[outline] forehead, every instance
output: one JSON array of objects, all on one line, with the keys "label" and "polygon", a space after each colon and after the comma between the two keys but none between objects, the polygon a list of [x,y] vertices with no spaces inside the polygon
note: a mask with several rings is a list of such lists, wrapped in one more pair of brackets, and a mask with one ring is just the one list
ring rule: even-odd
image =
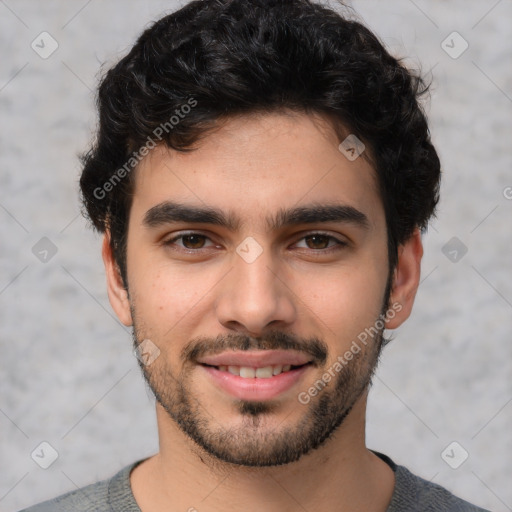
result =
[{"label": "forehead", "polygon": [[274,113],[229,118],[201,139],[192,152],[182,153],[160,146],[154,149],[141,163],[136,171],[131,218],[142,218],[150,208],[166,201],[174,201],[190,205],[220,209],[244,223],[262,229],[269,226],[269,215],[281,209],[314,203],[344,204],[362,210],[373,223],[384,215],[375,172],[368,160],[361,156],[351,161],[339,149],[340,139],[326,118],[304,114]]}]

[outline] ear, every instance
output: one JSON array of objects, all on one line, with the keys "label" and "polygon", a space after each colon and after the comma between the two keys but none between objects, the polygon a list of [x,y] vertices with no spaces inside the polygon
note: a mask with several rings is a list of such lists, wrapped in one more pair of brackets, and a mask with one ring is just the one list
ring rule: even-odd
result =
[{"label": "ear", "polygon": [[398,262],[394,272],[391,292],[389,302],[390,307],[394,304],[398,304],[402,307],[393,308],[396,314],[391,318],[386,318],[386,329],[394,329],[401,325],[410,315],[420,280],[421,263],[421,259],[423,255],[423,249],[420,230],[416,229],[409,239],[398,247]]},{"label": "ear", "polygon": [[107,288],[110,304],[121,322],[126,326],[131,326],[133,324],[127,290],[125,289],[118,266],[114,258],[110,243],[110,233],[105,231],[102,248],[102,256],[105,267],[107,282]]}]

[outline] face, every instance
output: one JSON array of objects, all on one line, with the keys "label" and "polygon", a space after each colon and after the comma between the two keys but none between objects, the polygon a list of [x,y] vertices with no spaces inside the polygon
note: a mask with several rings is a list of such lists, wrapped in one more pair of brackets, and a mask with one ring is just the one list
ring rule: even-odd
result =
[{"label": "face", "polygon": [[[134,325],[134,340],[150,358],[140,366],[166,416],[215,459],[253,467],[289,463],[323,444],[364,396],[377,362],[383,325],[380,315],[387,309],[388,260],[385,218],[374,171],[363,157],[350,161],[338,149],[339,141],[325,119],[303,115],[268,114],[257,117],[232,118],[204,139],[195,151],[185,154],[157,147],[142,163],[137,172],[128,232],[127,253],[128,295],[124,294],[105,243],[104,248],[111,303],[125,325]],[[401,322],[409,311],[402,303],[396,313],[394,322]]]}]

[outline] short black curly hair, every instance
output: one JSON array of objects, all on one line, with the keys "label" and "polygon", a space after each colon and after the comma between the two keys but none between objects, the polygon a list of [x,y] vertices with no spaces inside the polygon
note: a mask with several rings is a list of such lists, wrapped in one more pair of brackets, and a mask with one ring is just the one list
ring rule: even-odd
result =
[{"label": "short black curly hair", "polygon": [[425,229],[439,199],[440,161],[431,141],[426,116],[418,100],[430,87],[418,72],[413,72],[388,53],[375,35],[361,23],[332,9],[309,0],[198,0],[159,20],[142,33],[129,53],[107,72],[100,84],[98,92],[99,127],[96,141],[88,152],[82,156],[83,170],[80,181],[84,213],[99,232],[108,230],[114,256],[126,287],[126,239],[134,182],[132,170],[154,141],[180,151],[188,151],[220,121],[231,116],[285,110],[326,115],[363,141],[372,156],[386,217],[389,267],[392,272],[397,262],[398,246],[411,236],[415,228]]}]

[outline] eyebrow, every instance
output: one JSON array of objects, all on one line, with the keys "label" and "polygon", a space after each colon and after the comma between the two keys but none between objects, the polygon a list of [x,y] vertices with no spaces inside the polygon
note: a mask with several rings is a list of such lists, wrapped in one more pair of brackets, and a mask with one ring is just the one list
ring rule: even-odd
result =
[{"label": "eyebrow", "polygon": [[[273,216],[266,217],[266,225],[269,230],[278,230],[284,227],[302,224],[310,224],[330,222],[340,222],[352,224],[364,229],[368,229],[370,225],[368,218],[364,213],[349,205],[337,204],[321,204],[315,203],[289,209],[281,209]],[[242,224],[241,220],[232,213],[223,211],[212,207],[192,206],[170,201],[166,201],[156,205],[147,211],[143,219],[143,225],[149,228],[155,228],[167,224],[179,222],[209,224],[223,227],[233,232],[239,230]]]}]

